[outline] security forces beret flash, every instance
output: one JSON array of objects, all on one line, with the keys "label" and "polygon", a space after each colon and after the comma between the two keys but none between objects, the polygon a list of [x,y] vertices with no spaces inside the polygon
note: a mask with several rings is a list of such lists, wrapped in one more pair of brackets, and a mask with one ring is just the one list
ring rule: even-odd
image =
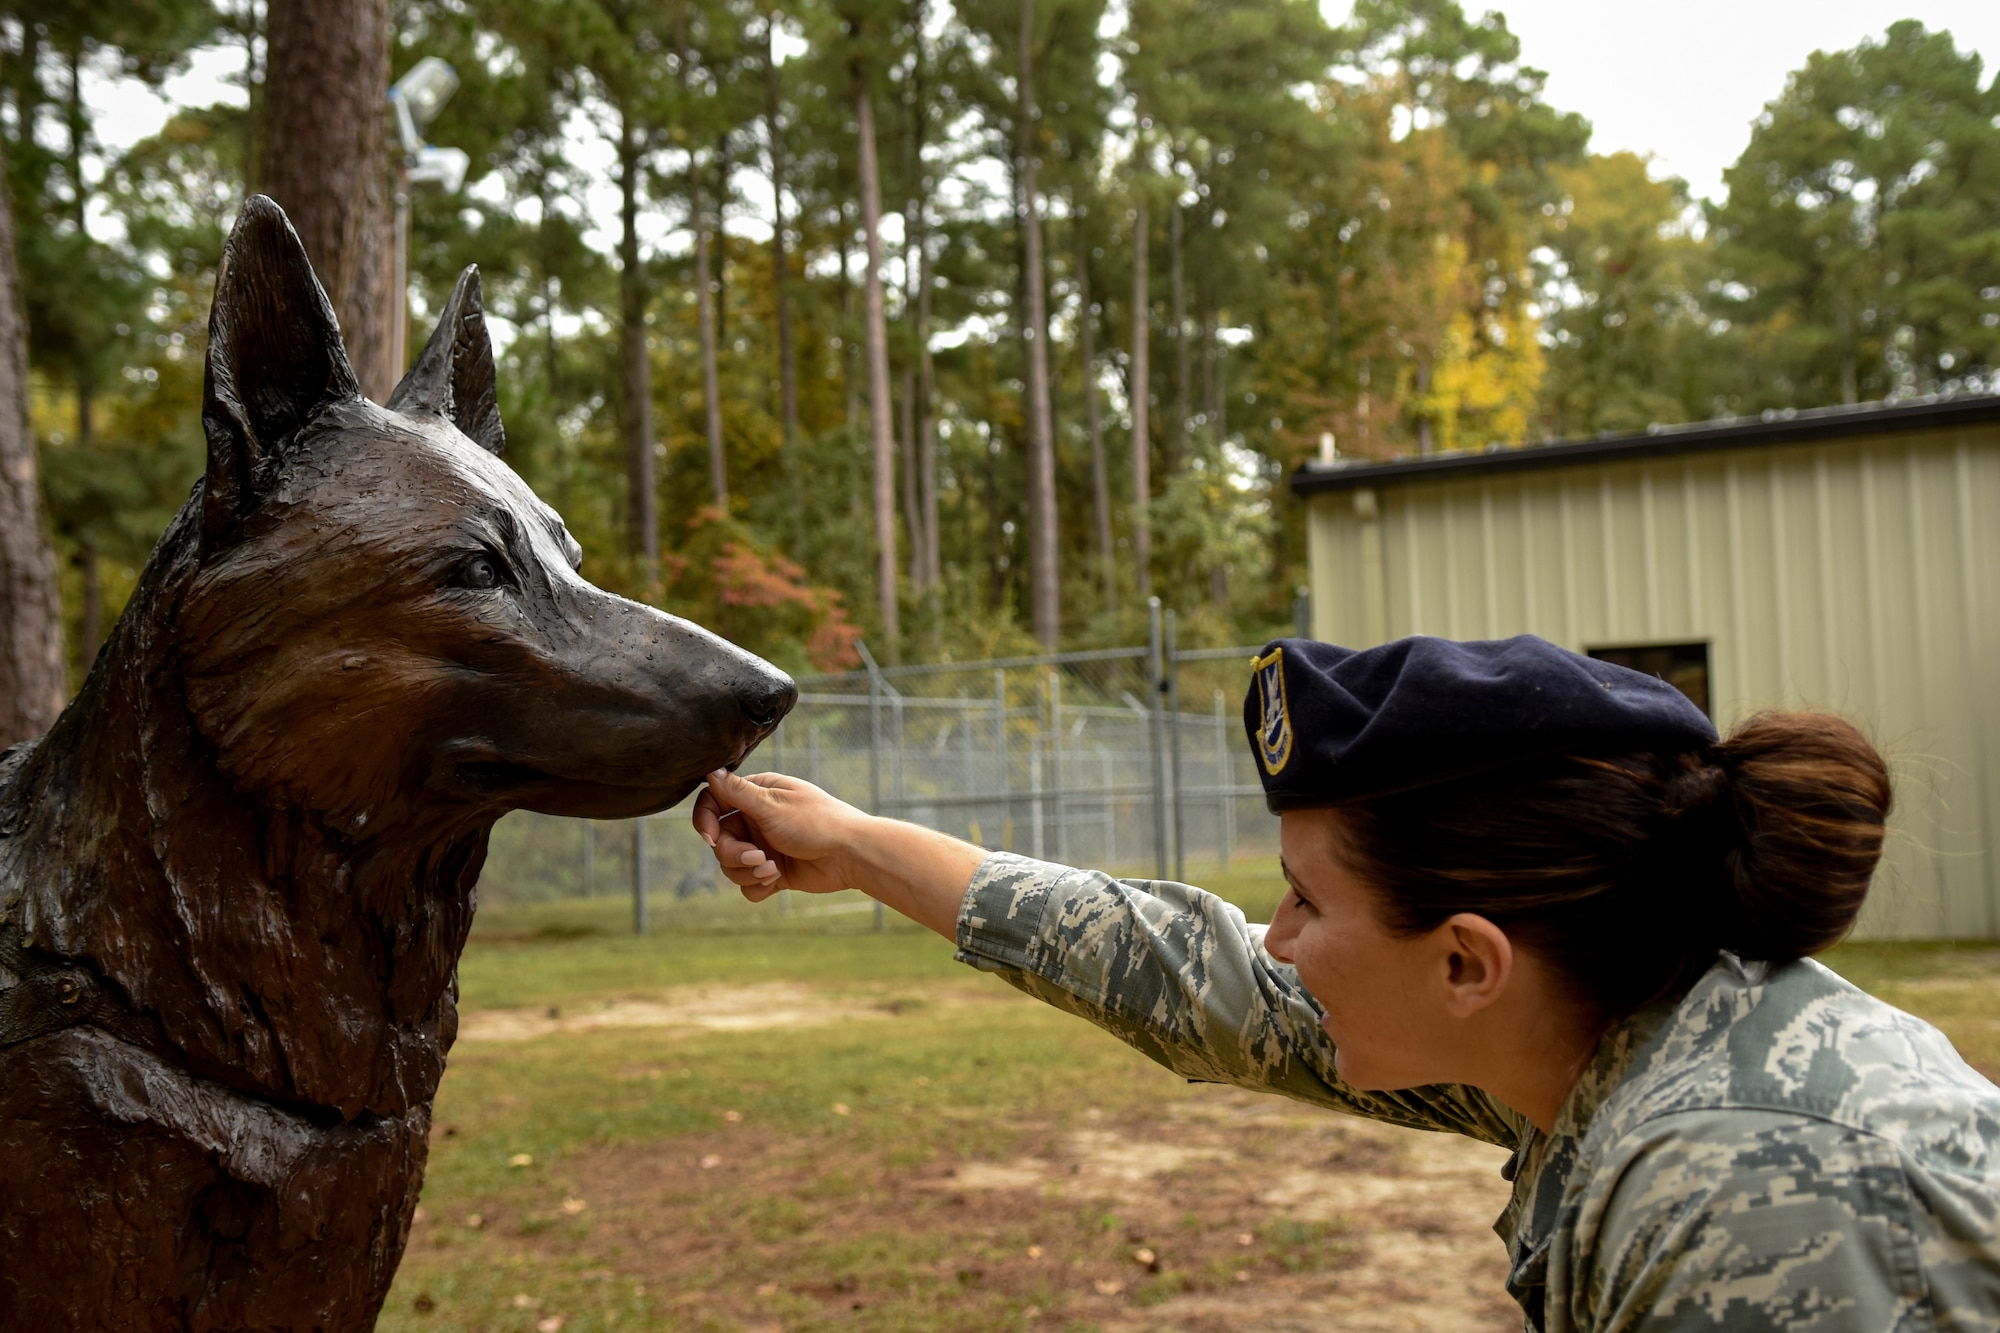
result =
[{"label": "security forces beret flash", "polygon": [[1295,637],[1273,641],[1255,660],[1243,718],[1272,811],[1330,805],[1400,792],[1552,754],[1687,749],[1715,742],[1718,734],[1707,716],[1678,690],[1657,677],[1571,652],[1532,635],[1500,640],[1466,642],[1415,636],[1360,651]]}]

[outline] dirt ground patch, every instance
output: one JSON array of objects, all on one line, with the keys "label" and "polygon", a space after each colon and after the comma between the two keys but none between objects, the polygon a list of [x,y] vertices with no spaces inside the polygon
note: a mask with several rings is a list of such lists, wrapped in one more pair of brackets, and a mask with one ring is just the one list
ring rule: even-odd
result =
[{"label": "dirt ground patch", "polygon": [[457,1040],[471,1043],[523,1041],[555,1034],[589,1032],[623,1028],[657,1028],[723,1032],[812,1027],[853,1020],[882,1019],[895,1014],[893,1000],[836,998],[819,989],[790,981],[750,985],[722,985],[674,988],[652,999],[625,998],[601,1000],[575,1007],[549,1006],[539,1009],[492,1009],[470,1012],[462,1020]]},{"label": "dirt ground patch", "polygon": [[[650,1292],[666,1326],[764,1330],[836,1327],[865,1311],[917,1304],[937,1328],[991,1329],[996,1299],[1014,1308],[1023,1327],[1214,1333],[1251,1328],[1301,1333],[1513,1330],[1520,1315],[1503,1293],[1503,1248],[1488,1228],[1507,1198],[1498,1148],[1372,1124],[1214,1087],[1144,1123],[1086,1109],[1070,1124],[1008,1126],[1027,1151],[992,1160],[958,1153],[900,1162],[895,1152],[837,1156],[748,1122],[660,1147],[598,1147],[567,1160],[535,1206],[495,1228],[497,1205],[478,1218],[498,1262],[612,1277]],[[432,1219],[419,1249],[467,1226],[464,1216]]]}]

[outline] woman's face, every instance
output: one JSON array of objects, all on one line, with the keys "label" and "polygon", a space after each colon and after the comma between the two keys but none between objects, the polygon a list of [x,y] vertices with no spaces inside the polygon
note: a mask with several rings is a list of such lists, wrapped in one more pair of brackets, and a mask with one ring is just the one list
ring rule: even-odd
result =
[{"label": "woman's face", "polygon": [[1462,1036],[1446,1007],[1450,962],[1435,934],[1404,938],[1388,931],[1377,917],[1374,894],[1340,860],[1336,809],[1285,812],[1281,818],[1281,850],[1289,887],[1265,937],[1266,949],[1276,960],[1296,966],[1301,981],[1325,1011],[1322,1022],[1336,1049],[1336,1073],[1352,1087],[1373,1092],[1458,1080],[1454,1050]]}]

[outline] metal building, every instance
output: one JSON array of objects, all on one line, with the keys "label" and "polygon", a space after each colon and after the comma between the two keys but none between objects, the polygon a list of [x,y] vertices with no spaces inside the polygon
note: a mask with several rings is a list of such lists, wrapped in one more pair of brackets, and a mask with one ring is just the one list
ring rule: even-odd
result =
[{"label": "metal building", "polygon": [[1297,471],[1291,485],[1308,503],[1313,635],[1358,647],[1412,634],[1481,639],[1525,632],[1666,676],[1706,707],[1722,728],[1760,708],[1815,706],[1857,719],[1891,758],[1899,783],[1896,835],[1860,929],[1875,938],[2000,938],[2000,535],[2000,397],[1981,396],[1797,413],[1652,430],[1644,435],[1379,463],[1323,461]]}]

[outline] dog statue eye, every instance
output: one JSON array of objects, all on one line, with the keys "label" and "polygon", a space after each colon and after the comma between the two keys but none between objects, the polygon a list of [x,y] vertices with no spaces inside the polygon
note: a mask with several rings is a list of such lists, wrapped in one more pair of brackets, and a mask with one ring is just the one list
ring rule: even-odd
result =
[{"label": "dog statue eye", "polygon": [[490,556],[481,554],[471,557],[458,568],[454,581],[458,586],[474,590],[490,590],[500,586],[503,581],[498,565]]}]

